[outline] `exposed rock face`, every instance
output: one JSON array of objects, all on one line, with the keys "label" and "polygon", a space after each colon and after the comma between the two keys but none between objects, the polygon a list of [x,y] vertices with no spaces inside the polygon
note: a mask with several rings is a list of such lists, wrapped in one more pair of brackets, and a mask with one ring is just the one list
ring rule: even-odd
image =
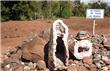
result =
[{"label": "exposed rock face", "polygon": [[60,69],[64,69],[68,68],[66,67],[68,64],[68,62],[69,54],[67,41],[68,37],[68,27],[64,24],[62,20],[56,20],[53,24],[53,25],[51,33],[50,40],[49,55],[48,66],[51,71],[53,71],[55,68],[55,70]]}]

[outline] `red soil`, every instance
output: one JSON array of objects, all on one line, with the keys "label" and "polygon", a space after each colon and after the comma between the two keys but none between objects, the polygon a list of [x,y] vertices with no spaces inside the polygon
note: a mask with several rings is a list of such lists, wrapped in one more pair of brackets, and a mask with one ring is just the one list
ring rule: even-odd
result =
[{"label": "red soil", "polygon": [[[38,32],[46,31],[50,29],[53,22],[52,20],[34,20],[32,21],[16,21],[0,22],[2,23],[1,26],[1,38],[2,42],[1,40],[2,47],[1,45],[2,49],[2,50],[6,50],[8,48],[13,48],[21,43],[22,43],[23,40],[27,38],[26,37],[30,34],[32,33],[30,32],[40,33]],[[90,31],[88,32],[92,33],[92,26],[93,20],[83,18],[79,17],[70,17],[72,18],[64,19],[63,18],[65,25],[66,23],[69,28],[69,32],[70,34],[74,34],[75,35],[78,31],[83,30]],[[110,17],[107,17],[101,20],[96,20],[96,34],[110,34]],[[40,43],[35,43],[38,44]]]}]

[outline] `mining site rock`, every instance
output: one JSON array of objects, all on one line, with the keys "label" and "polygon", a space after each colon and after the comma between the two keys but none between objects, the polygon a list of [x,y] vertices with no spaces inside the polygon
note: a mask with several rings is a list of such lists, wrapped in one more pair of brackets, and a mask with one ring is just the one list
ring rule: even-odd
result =
[{"label": "mining site rock", "polygon": [[110,63],[110,59],[106,56],[102,56],[102,60],[107,63]]},{"label": "mining site rock", "polygon": [[79,69],[76,71],[89,71],[86,67],[82,66],[80,66],[76,69]]},{"label": "mining site rock", "polygon": [[106,38],[105,36],[106,40],[104,43],[104,47],[108,50],[110,51],[110,36],[109,34]]},{"label": "mining site rock", "polygon": [[108,69],[110,70],[110,65],[108,65]]},{"label": "mining site rock", "polygon": [[97,71],[97,67],[93,64],[89,65],[90,67],[89,66],[90,71]]},{"label": "mining site rock", "polygon": [[21,59],[22,54],[22,50],[18,49],[20,50],[17,50],[15,54],[14,52],[11,56],[11,57],[19,59]]},{"label": "mining site rock", "polygon": [[19,65],[17,69],[14,71],[24,71],[24,66],[23,65]]},{"label": "mining site rock", "polygon": [[30,62],[31,63],[28,63],[29,68],[30,66],[30,70],[35,70],[36,68],[36,63],[34,63]]},{"label": "mining site rock", "polygon": [[[37,62],[39,60],[43,60],[44,58],[44,49],[45,41],[43,39],[36,36],[37,37],[35,37],[31,40],[30,41],[25,43],[25,44],[22,45],[22,58],[26,60],[32,61],[33,62]],[[40,41],[40,42],[39,43],[39,41]],[[37,43],[39,44],[36,44]]]},{"label": "mining site rock", "polygon": [[93,45],[93,49],[92,53],[96,53],[99,49],[99,47],[94,47]]},{"label": "mining site rock", "polygon": [[69,64],[68,69],[67,71],[77,71],[77,69],[76,65],[70,65]]},{"label": "mining site rock", "polygon": [[45,71],[51,71],[47,68],[45,69],[43,70]]},{"label": "mining site rock", "polygon": [[74,49],[74,56],[78,59],[83,59],[84,57],[88,57],[92,55],[92,44],[90,40],[80,40],[79,42],[78,40],[75,44]]},{"label": "mining site rock", "polygon": [[83,62],[88,64],[92,64],[93,61],[91,57],[84,57],[83,60]]},{"label": "mining site rock", "polygon": [[110,59],[107,60],[103,62],[105,62],[105,64],[110,65]]},{"label": "mining site rock", "polygon": [[68,65],[69,53],[67,40],[68,38],[68,26],[67,28],[66,24],[64,24],[62,20],[56,20],[53,24],[52,29],[50,33],[50,44],[48,56],[48,66],[51,71],[53,71],[55,68],[55,70],[59,69],[63,69],[61,68],[66,69]]},{"label": "mining site rock", "polygon": [[23,65],[19,63],[14,63],[16,62],[12,63],[14,62],[10,63],[10,68],[12,68],[12,71],[16,71],[20,66],[20,69],[24,67]]},{"label": "mining site rock", "polygon": [[46,68],[47,69],[41,70],[36,70],[39,71],[50,71],[50,70]]},{"label": "mining site rock", "polygon": [[43,60],[39,60],[37,63],[37,68],[38,70],[42,70],[46,69],[46,65],[44,61]]},{"label": "mining site rock", "polygon": [[94,64],[99,68],[100,70],[102,66],[100,62],[98,62]]},{"label": "mining site rock", "polygon": [[104,68],[103,66],[103,71],[109,71],[109,69],[106,65]]},{"label": "mining site rock", "polygon": [[75,60],[74,59],[75,64],[80,66],[83,65],[82,59],[81,61]]},{"label": "mining site rock", "polygon": [[93,55],[95,63],[96,62],[98,61],[101,60],[101,55],[97,53]]},{"label": "mining site rock", "polygon": [[75,63],[71,58],[68,62],[69,65],[75,64]]},{"label": "mining site rock", "polygon": [[79,32],[78,32],[75,38],[75,39],[79,40],[83,40],[89,38],[89,33],[86,31],[81,31]]},{"label": "mining site rock", "polygon": [[24,71],[30,71],[30,67],[28,66],[24,66]]},{"label": "mining site rock", "polygon": [[[73,42],[69,45],[69,51],[70,51],[70,53],[72,53],[74,55],[73,56],[70,54],[70,58],[72,56],[72,57],[75,56],[76,57],[76,59],[83,59],[84,57],[88,57],[92,55],[92,44],[90,39],[90,36],[89,33],[87,31],[81,31],[77,33],[77,35],[75,36],[75,39],[73,39],[74,42]],[[72,40],[69,40],[69,42]]]},{"label": "mining site rock", "polygon": [[13,58],[9,57],[11,58],[9,58],[5,60],[4,61],[1,65],[4,67],[5,66],[8,64],[15,63],[19,63],[19,59]]},{"label": "mining site rock", "polygon": [[87,68],[90,68],[90,64],[84,63],[83,62],[83,66]]},{"label": "mining site rock", "polygon": [[19,59],[20,60],[22,55],[22,51],[21,50],[17,50],[19,51],[16,51],[16,53],[12,53],[9,58],[8,61],[12,62],[16,62],[19,63]]},{"label": "mining site rock", "polygon": [[103,46],[104,39],[103,35],[96,35],[91,37],[91,41],[96,47],[98,45],[99,47],[102,43]]},{"label": "mining site rock", "polygon": [[98,51],[94,53],[93,54],[93,62],[96,66],[98,69],[99,70],[104,71],[103,68],[104,67],[107,65],[110,65],[110,59],[108,55],[109,55],[109,51],[107,49],[103,47],[103,48],[98,49]]},{"label": "mining site rock", "polygon": [[8,64],[4,67],[2,67],[2,70],[5,71],[12,71],[12,67],[11,69],[10,64]]},{"label": "mining site rock", "polygon": [[90,68],[90,70],[88,71],[97,71],[97,69],[95,68]]},{"label": "mining site rock", "polygon": [[3,54],[3,60],[2,58],[3,63],[2,64],[1,62],[2,66],[4,66],[11,63],[19,63],[20,60],[22,55],[22,51],[21,50],[17,50],[16,48],[16,50],[11,52],[10,50],[7,56],[7,54]]}]

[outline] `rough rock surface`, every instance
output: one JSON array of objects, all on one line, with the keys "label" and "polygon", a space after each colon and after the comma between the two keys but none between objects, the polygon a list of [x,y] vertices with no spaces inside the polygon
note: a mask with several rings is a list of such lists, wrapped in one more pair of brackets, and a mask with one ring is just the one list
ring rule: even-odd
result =
[{"label": "rough rock surface", "polygon": [[[33,43],[28,44],[27,40],[26,42],[25,40],[25,45],[23,41],[23,46],[20,45],[16,47],[17,48],[11,51],[7,51],[6,53],[3,53],[3,58],[1,64],[1,69],[0,71],[49,71],[49,70],[46,66],[45,62],[42,60],[44,59],[43,56],[44,55],[43,48],[39,49],[34,48],[36,47],[42,47],[45,45],[43,44],[42,46],[36,45],[34,46],[35,43],[34,42],[39,42],[36,40],[40,40],[39,44],[41,42],[46,43],[45,41],[40,38],[36,38]],[[101,37],[101,39],[94,36],[94,41],[92,42],[96,42],[95,43],[93,47],[93,49],[92,56],[90,57],[85,57],[84,59],[80,60],[76,59],[70,52],[70,57],[68,68],[68,71],[110,71],[110,52],[109,47],[106,47],[104,42],[104,44],[102,43],[103,41]],[[69,38],[72,39],[69,44],[69,48],[71,51],[71,52],[74,51],[72,47],[74,46],[74,41],[73,43],[74,38]],[[40,50],[42,50],[42,52],[37,52]],[[97,41],[100,40],[102,41]],[[109,39],[108,37],[107,39]],[[29,41],[31,41],[30,39]],[[32,46],[33,48],[31,48]]]},{"label": "rough rock surface", "polygon": [[85,57],[84,59],[83,57],[83,62],[87,64],[92,64],[93,61],[91,57]]},{"label": "rough rock surface", "polygon": [[39,60],[37,63],[37,68],[38,70],[42,70],[46,69],[46,65],[44,61],[43,60]]}]

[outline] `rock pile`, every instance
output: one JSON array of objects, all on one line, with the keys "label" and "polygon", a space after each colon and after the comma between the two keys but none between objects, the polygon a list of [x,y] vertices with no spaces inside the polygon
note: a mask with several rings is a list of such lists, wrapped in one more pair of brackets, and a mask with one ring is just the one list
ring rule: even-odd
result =
[{"label": "rock pile", "polygon": [[96,66],[99,71],[110,71],[110,49],[109,51],[110,46],[107,45],[106,47],[106,43],[110,43],[109,38],[110,40],[110,37],[106,37],[105,39],[105,37],[101,35],[100,37],[99,35],[95,37],[94,42],[95,42],[94,45],[94,49],[92,57],[93,55],[93,62]]},{"label": "rock pile", "polygon": [[46,65],[44,61],[43,60],[43,49],[44,45],[40,46],[40,48],[38,47],[40,45],[37,45],[37,47],[36,48],[36,44],[39,40],[42,42],[46,42],[44,41],[40,38],[39,39],[39,35],[33,34],[32,35],[27,38],[27,39],[22,42],[24,43],[22,43],[16,47],[15,48],[14,50],[9,50],[5,52],[1,53],[2,55],[0,58],[1,58],[0,63],[0,71],[48,71],[50,70],[46,68]]},{"label": "rock pile", "polygon": [[1,71],[49,71],[49,69],[47,69],[44,61],[43,60],[39,60],[37,63],[27,62],[13,63],[8,63],[7,65],[3,66],[2,65]]},{"label": "rock pile", "polygon": [[[83,59],[79,59],[75,58],[73,54],[70,52],[74,52],[74,49],[73,48],[75,44],[74,41],[76,41],[76,39],[77,38],[69,37],[70,38],[69,43],[69,48],[70,54],[69,52],[70,57],[68,63],[67,71],[110,71],[110,45],[109,47],[110,41],[110,35],[106,35],[106,37],[101,35],[89,36],[87,34],[85,35],[89,38],[84,37],[80,39],[90,39],[91,43],[92,41],[93,46],[92,49],[93,47],[92,55],[88,57],[84,57]],[[27,50],[29,51],[29,55],[27,54],[26,53],[27,58],[29,58],[34,57],[36,58],[35,61],[30,59],[26,60],[25,57],[23,59],[23,52],[22,45],[18,45],[20,46],[18,47],[14,50],[7,51],[6,53],[2,54],[4,56],[0,57],[1,58],[3,59],[0,62],[0,71],[50,71],[47,67],[44,60],[43,61],[43,57],[42,59],[37,58],[40,56],[37,56],[38,52],[37,54],[36,52],[36,57],[34,55],[34,53],[31,53],[29,47]],[[32,40],[28,40],[24,42],[23,43],[23,44],[27,44],[31,41],[34,41]],[[33,51],[37,50],[38,49],[33,49]],[[78,40],[81,38],[79,37],[77,39]],[[83,33],[85,32],[80,32]],[[31,38],[33,38],[32,36]]]},{"label": "rock pile", "polygon": [[86,57],[81,60],[74,59],[73,61],[73,65],[77,68],[74,69],[78,69],[75,71],[110,71],[110,56],[109,58],[110,54],[110,51],[108,51],[104,48],[100,48],[102,49],[97,49],[97,52],[93,52],[92,56],[90,57]]},{"label": "rock pile", "polygon": [[93,53],[93,62],[96,66],[98,70],[103,71],[104,71],[105,67],[109,69],[110,69],[110,56],[109,58],[110,54],[110,51],[106,51],[108,50],[104,48],[100,48],[99,50],[98,48],[98,51]]},{"label": "rock pile", "polygon": [[[77,35],[74,39],[70,39],[69,42],[70,43],[69,48],[70,54],[70,58],[73,59],[73,65],[75,65],[77,70],[75,71],[110,71],[110,49],[109,51],[110,47],[109,45],[110,43],[110,36],[109,35],[105,37],[106,36],[101,35],[97,35],[93,36],[87,35],[86,32],[82,31],[77,34]],[[79,60],[77,57],[74,57],[74,49],[76,49],[72,47],[75,46],[75,42],[78,41],[87,39],[91,41],[93,45],[92,48],[93,52],[92,50],[92,55],[88,57],[84,57],[84,58]],[[73,57],[72,55],[73,53]],[[73,40],[75,41],[72,41]]]}]

